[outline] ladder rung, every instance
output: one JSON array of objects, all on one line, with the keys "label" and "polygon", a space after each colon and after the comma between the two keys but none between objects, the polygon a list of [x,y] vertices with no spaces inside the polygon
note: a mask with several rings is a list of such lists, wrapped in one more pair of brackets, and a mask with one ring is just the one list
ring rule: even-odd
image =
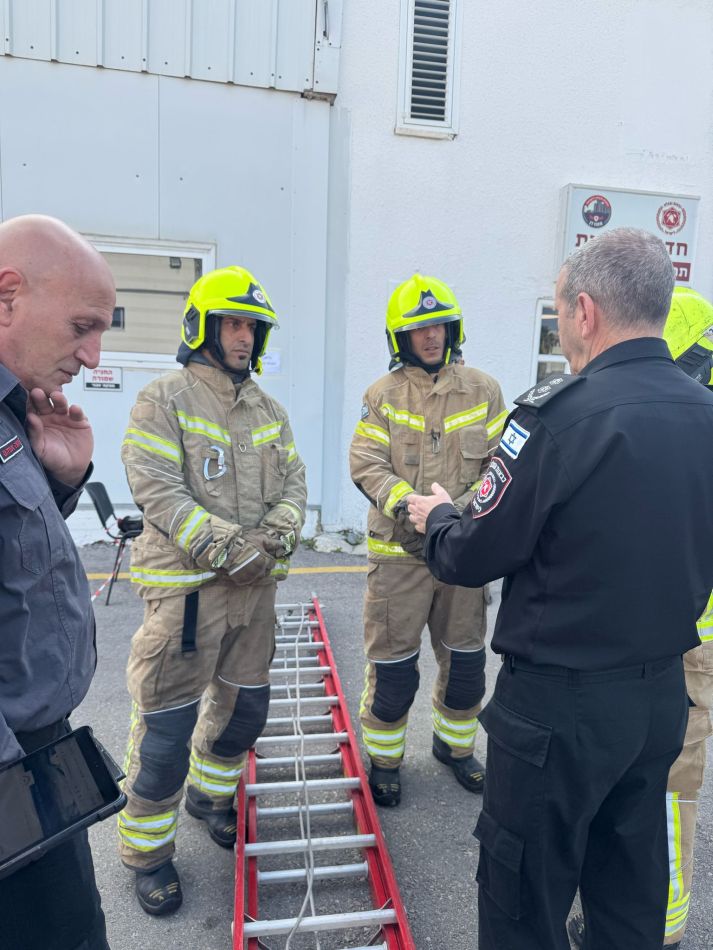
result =
[{"label": "ladder rung", "polygon": [[256,766],[260,769],[268,767],[280,767],[294,764],[299,761],[308,764],[322,764],[339,763],[342,756],[338,753],[322,754],[298,756],[288,756],[256,758]]},{"label": "ladder rung", "polygon": [[342,950],[388,950],[387,944],[383,943],[378,945],[372,944],[365,946],[358,947],[352,948],[342,948]]},{"label": "ladder rung", "polygon": [[310,804],[307,809],[305,805],[287,806],[257,806],[257,818],[271,819],[270,818],[296,817],[305,814],[306,810],[311,815],[350,812],[353,810],[353,804],[350,800],[343,802],[337,802]]},{"label": "ladder rung", "polygon": [[[307,691],[325,693],[325,686],[324,682],[318,682],[316,683],[300,683],[300,693]],[[286,693],[290,687],[285,684],[271,684],[271,695],[275,693]],[[289,702],[296,702],[295,698],[290,698]]]},{"label": "ladder rung", "polygon": [[[332,695],[323,697],[300,697],[300,706],[313,706],[338,705],[339,701],[337,696]],[[297,698],[285,698],[283,699],[270,699],[270,706],[297,706]],[[275,691],[281,687],[274,685],[270,691]],[[322,684],[309,684],[312,685],[324,685]]]},{"label": "ladder rung", "polygon": [[290,839],[245,843],[245,856],[258,856],[279,855],[304,852],[310,850],[316,852],[371,847],[376,844],[376,836],[372,834],[363,834],[304,839]]},{"label": "ladder rung", "polygon": [[254,797],[265,794],[300,791],[306,785],[308,791],[326,791],[347,789],[358,789],[360,785],[359,777],[348,777],[350,778],[322,779],[309,779],[304,782],[298,780],[281,782],[253,783],[246,783],[245,788],[246,795]]},{"label": "ladder rung", "polygon": [[[297,924],[296,932],[301,933],[378,926],[397,923],[396,911],[390,909],[385,910],[365,911],[331,915],[322,915],[314,917],[305,917]],[[293,930],[299,918],[289,918],[270,921],[262,921],[246,922],[243,929],[245,937],[272,936],[286,934]]]},{"label": "ladder rung", "polygon": [[[288,662],[291,664],[295,664],[295,658],[290,656],[286,657],[281,657],[272,662],[270,669],[273,670],[288,669],[291,667],[286,667],[284,663]],[[319,658],[315,656],[298,656],[296,664],[299,668],[319,664]]]},{"label": "ladder rung", "polygon": [[266,727],[282,725],[292,725],[296,722],[303,723],[320,723],[327,726],[332,720],[331,714],[324,715],[302,716],[298,719],[291,717],[282,717],[268,718],[266,722]]},{"label": "ladder rung", "polygon": [[273,736],[264,736],[256,740],[255,744],[255,748],[259,750],[267,746],[282,745],[309,744],[315,744],[321,742],[327,742],[342,743],[348,741],[348,734],[345,732],[330,732],[328,733],[310,733],[302,735],[294,735],[296,734]]},{"label": "ladder rung", "polygon": [[291,667],[270,668],[270,675],[278,676],[299,673],[303,674],[327,673],[331,673],[332,671],[330,666],[321,666],[306,668],[302,668],[298,666],[289,666]]},{"label": "ladder rung", "polygon": [[[367,862],[359,863],[314,867],[313,880],[320,880],[347,877],[368,876],[368,866]],[[307,879],[307,869],[287,869],[271,871],[257,871],[258,883],[287,883],[297,881],[303,881]]]},{"label": "ladder rung", "polygon": [[316,620],[310,620],[306,619],[303,621],[299,619],[278,619],[278,626],[283,629],[292,629],[296,628],[309,629],[314,629],[319,627],[319,622]]},{"label": "ladder rung", "polygon": [[317,641],[307,640],[289,643],[282,643],[276,644],[276,651],[284,652],[297,647],[298,651],[303,651],[307,653],[312,652],[318,652],[324,649],[324,643]]}]

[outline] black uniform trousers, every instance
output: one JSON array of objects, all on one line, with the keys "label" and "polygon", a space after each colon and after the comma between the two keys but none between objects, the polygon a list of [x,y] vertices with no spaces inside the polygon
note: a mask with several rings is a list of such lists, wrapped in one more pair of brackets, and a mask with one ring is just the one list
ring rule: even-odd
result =
[{"label": "black uniform trousers", "polygon": [[[106,936],[105,921],[97,888],[87,832],[81,831],[50,851],[43,857],[0,881],[0,947],[4,950],[109,950]],[[35,732],[15,734],[26,754],[54,740],[70,731],[67,722],[63,721]]]},{"label": "black uniform trousers", "polygon": [[479,882],[479,950],[570,950],[565,923],[579,885],[586,920],[586,950],[660,950],[663,942],[669,880],[665,796],[668,773],[682,746],[689,711],[680,656],[616,671],[581,673],[558,667],[536,666],[507,657],[500,672],[493,697],[479,717],[488,734],[487,765],[482,812],[474,833],[480,841]]}]

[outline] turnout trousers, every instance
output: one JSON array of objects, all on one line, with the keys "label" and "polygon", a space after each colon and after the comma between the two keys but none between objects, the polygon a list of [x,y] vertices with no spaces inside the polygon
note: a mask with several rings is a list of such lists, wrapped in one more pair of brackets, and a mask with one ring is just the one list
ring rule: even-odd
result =
[{"label": "turnout trousers", "polygon": [[[0,882],[0,947],[6,950],[109,950],[106,936],[105,921],[97,888],[87,832],[83,830],[51,850],[42,858],[25,866]],[[64,721],[34,732],[18,733],[16,737],[26,754],[49,743],[70,731],[69,725]]]},{"label": "turnout trousers", "polygon": [[713,640],[707,638],[700,646],[685,654],[683,659],[687,692],[692,703],[683,748],[669,774],[667,794],[667,813],[670,880],[664,945],[682,941],[689,912],[694,864],[694,844],[699,792],[703,784],[706,755],[706,739],[712,734],[710,709],[713,704]]},{"label": "turnout trousers", "polygon": [[453,757],[467,757],[472,753],[478,724],[476,716],[485,690],[485,608],[482,588],[474,589],[445,585],[433,577],[425,563],[409,561],[405,563],[370,562],[364,606],[364,628],[366,657],[365,684],[360,703],[360,717],[365,748],[373,763],[382,768],[397,768],[404,757],[408,715],[419,685],[418,660],[423,630],[427,625],[439,669],[432,692],[432,712],[434,733],[450,746]]},{"label": "turnout trousers", "polygon": [[479,950],[570,950],[564,925],[579,885],[586,927],[585,950],[660,950],[664,937],[669,874],[667,845],[666,788],[669,771],[682,746],[689,711],[680,656],[622,670],[587,673],[525,663],[507,656],[498,678],[494,695],[479,717],[488,734],[487,763],[483,808],[474,833],[481,843],[478,871]]},{"label": "turnout trousers", "polygon": [[264,728],[269,702],[269,666],[274,650],[275,612],[275,581],[270,579],[246,588],[221,579],[202,587],[193,601],[180,595],[146,603],[144,622],[132,639],[127,678],[134,706],[125,767],[127,804],[118,819],[121,861],[133,870],[149,871],[164,865],[174,855],[179,806],[187,776],[190,795],[203,811],[227,812],[233,807],[235,793],[248,751]]}]

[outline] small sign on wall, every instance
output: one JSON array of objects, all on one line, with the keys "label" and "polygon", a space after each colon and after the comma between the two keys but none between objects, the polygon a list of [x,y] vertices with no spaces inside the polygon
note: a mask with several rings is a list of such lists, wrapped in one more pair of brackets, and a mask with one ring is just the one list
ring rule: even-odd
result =
[{"label": "small sign on wall", "polygon": [[263,371],[266,375],[275,375],[281,373],[281,350],[267,350],[263,355],[261,359]]},{"label": "small sign on wall", "polygon": [[677,283],[685,286],[690,285],[693,265],[695,259],[699,198],[694,196],[627,190],[607,187],[569,184],[563,190],[563,209],[561,218],[558,267],[573,250],[608,230],[620,227],[632,227],[646,230],[660,238],[665,244],[671,256]]},{"label": "small sign on wall", "polygon": [[123,369],[119,367],[104,367],[100,366],[93,369],[84,368],[83,386],[84,390],[105,390],[122,392],[123,388]]}]

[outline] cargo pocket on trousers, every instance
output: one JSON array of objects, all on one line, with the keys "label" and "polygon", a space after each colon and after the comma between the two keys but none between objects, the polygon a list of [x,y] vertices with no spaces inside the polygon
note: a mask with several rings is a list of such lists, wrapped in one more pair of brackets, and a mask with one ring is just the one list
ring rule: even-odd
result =
[{"label": "cargo pocket on trousers", "polygon": [[127,684],[132,697],[137,701],[141,709],[153,709],[159,700],[159,685],[169,645],[170,632],[159,619],[159,614],[173,612],[174,600],[183,603],[183,597],[148,602],[143,624],[132,637],[130,653],[127,668]]},{"label": "cargo pocket on trousers", "polygon": [[369,659],[389,659],[388,624],[388,598],[372,597],[367,593],[364,603],[363,618],[364,627],[365,649],[366,654]]},{"label": "cargo pocket on trousers", "polygon": [[476,878],[487,894],[507,916],[517,919],[535,912],[523,865],[525,846],[534,854],[541,848],[542,818],[545,805],[545,767],[552,735],[552,727],[529,718],[505,706],[493,698],[477,716],[488,734],[488,755],[486,767],[490,774],[487,809],[482,812],[474,833],[481,843],[480,861]]},{"label": "cargo pocket on trousers", "polygon": [[522,838],[503,827],[487,812],[482,811],[473,834],[480,841],[480,855],[476,879],[479,885],[505,914],[512,919],[519,919],[522,911],[521,889],[522,863],[524,851],[524,842]]}]

